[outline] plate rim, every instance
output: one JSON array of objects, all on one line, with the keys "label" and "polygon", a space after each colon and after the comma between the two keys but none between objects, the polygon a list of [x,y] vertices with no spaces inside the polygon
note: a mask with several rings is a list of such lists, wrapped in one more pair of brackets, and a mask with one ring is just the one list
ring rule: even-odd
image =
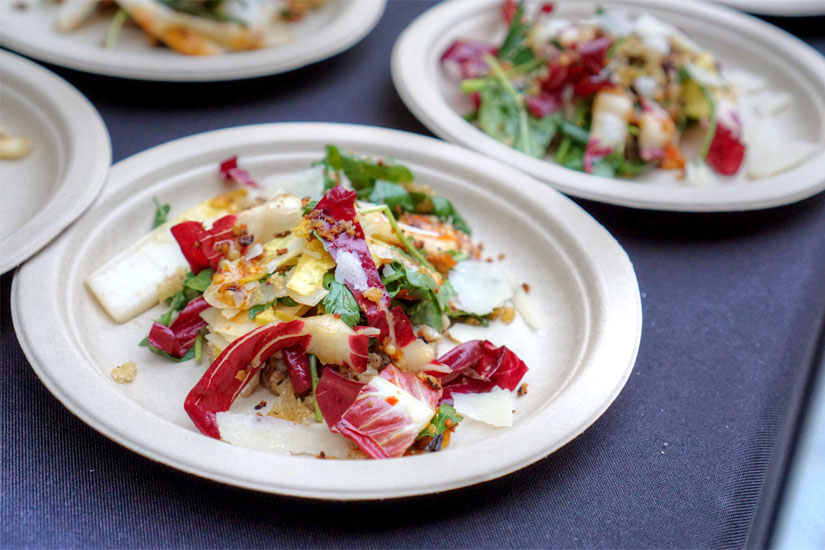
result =
[{"label": "plate rim", "polygon": [[783,0],[779,1],[773,0],[715,0],[716,2],[750,13],[763,15],[789,17],[825,16],[825,3],[808,0]]},{"label": "plate rim", "polygon": [[[0,73],[14,74],[14,78],[36,88],[49,103],[49,107],[59,115],[60,120],[52,120],[63,137],[83,143],[83,147],[76,147],[71,143],[64,143],[67,156],[48,199],[38,213],[0,242],[0,274],[9,271],[35,254],[77,219],[92,203],[103,187],[112,159],[111,139],[107,128],[100,114],[88,99],[76,88],[64,79],[38,64],[11,52],[0,50]],[[55,203],[70,191],[72,195],[71,200]],[[45,226],[41,225],[44,219],[48,220]]]},{"label": "plate rim", "polygon": [[[26,288],[36,284],[43,267],[63,256],[60,247],[72,237],[70,230],[33,262],[25,264],[15,273],[11,294],[12,321],[21,347],[35,372],[50,392],[87,425],[121,445],[151,459],[198,476],[249,489],[294,496],[338,500],[370,500],[436,493],[484,482],[510,473],[545,457],[576,437],[600,417],[615,399],[628,380],[638,354],[642,324],[641,297],[637,279],[628,255],[607,230],[570,199],[510,167],[454,145],[416,134],[372,126],[320,123],[276,123],[235,127],[202,133],[163,144],[123,160],[113,167],[109,184],[100,201],[152,171],[148,165],[168,167],[162,159],[179,158],[182,150],[189,149],[192,155],[203,155],[211,146],[217,150],[246,147],[287,138],[292,141],[337,141],[326,136],[347,136],[348,141],[368,140],[374,149],[392,141],[391,150],[405,148],[418,158],[431,158],[457,167],[464,165],[472,172],[490,173],[499,179],[498,186],[511,187],[502,174],[511,177],[552,204],[552,218],[570,234],[559,236],[578,246],[574,250],[594,271],[584,275],[598,279],[594,282],[610,302],[598,313],[610,318],[596,328],[612,330],[598,334],[594,346],[588,346],[591,363],[606,362],[611,364],[612,380],[600,381],[587,368],[576,373],[569,387],[592,384],[599,389],[598,403],[588,409],[588,413],[569,422],[575,426],[550,446],[531,453],[492,471],[470,467],[470,472],[448,483],[384,488],[380,487],[299,487],[251,479],[243,474],[229,474],[214,467],[204,467],[203,460],[193,466],[191,456],[217,456],[221,460],[242,457],[245,463],[282,463],[299,470],[310,464],[343,479],[360,469],[361,461],[313,461],[304,457],[284,457],[227,445],[166,421],[121,395],[97,373],[79,374],[99,381],[129,413],[141,412],[154,418],[154,427],[164,424],[184,441],[181,449],[175,448],[172,453],[145,435],[126,437],[121,432],[140,425],[135,414],[112,423],[99,409],[113,396],[94,394],[101,401],[78,403],[76,395],[66,391],[54,377],[69,374],[54,367],[54,356],[62,353],[54,337],[46,347],[34,345],[38,336],[55,333],[42,325],[42,320],[59,317],[26,312],[43,309],[25,307],[38,299]],[[369,462],[381,483],[392,485],[397,468],[391,465],[396,461]],[[428,467],[435,454],[404,457],[405,470]],[[475,442],[441,455],[456,464],[482,442]],[[560,392],[542,408],[575,403],[578,396]],[[496,435],[505,439],[518,436],[515,427]],[[604,265],[596,266],[594,258],[598,247]],[[525,427],[543,412],[538,411],[525,421]],[[187,461],[178,457],[184,450]],[[83,371],[91,371],[84,363]]]},{"label": "plate rim", "polygon": [[[765,209],[797,202],[825,190],[825,150],[819,137],[820,150],[800,166],[771,177],[741,184],[708,187],[670,186],[652,189],[654,196],[638,182],[611,179],[577,172],[547,161],[527,156],[495,140],[467,122],[447,105],[435,82],[427,76],[430,68],[424,61],[435,34],[449,24],[440,24],[446,16],[451,21],[497,6],[498,0],[476,0],[472,3],[461,0],[448,0],[427,10],[406,27],[396,41],[392,51],[391,68],[394,87],[406,106],[419,121],[437,136],[513,165],[566,194],[600,202],[643,209],[691,212],[723,212]],[[817,83],[825,90],[825,58],[810,46],[783,30],[730,7],[701,2],[663,2],[659,0],[604,0],[601,4],[643,9],[654,8],[706,19],[712,18],[716,25],[738,25],[771,40],[773,45],[785,52],[795,52],[790,57],[808,70],[804,81],[816,89]],[[803,186],[798,185],[800,169],[805,169],[812,183]],[[741,188],[748,185],[751,197],[741,198]]]},{"label": "plate rim", "polygon": [[[142,54],[138,63],[132,67],[114,59],[101,61],[99,57],[88,58],[84,55],[85,49],[67,53],[40,46],[37,42],[6,33],[0,33],[0,45],[44,62],[88,73],[127,79],[164,82],[214,82],[240,80],[274,75],[287,72],[322,61],[349,49],[366,37],[377,25],[385,10],[387,0],[344,0],[344,12],[329,25],[336,31],[333,39],[308,49],[302,47],[301,54],[289,60],[278,54],[279,46],[207,57],[180,56],[184,60],[203,61],[207,67],[187,72],[183,63],[165,64],[153,64],[151,57],[144,60]],[[209,67],[207,61],[219,67]],[[283,45],[294,44],[294,41]]]}]

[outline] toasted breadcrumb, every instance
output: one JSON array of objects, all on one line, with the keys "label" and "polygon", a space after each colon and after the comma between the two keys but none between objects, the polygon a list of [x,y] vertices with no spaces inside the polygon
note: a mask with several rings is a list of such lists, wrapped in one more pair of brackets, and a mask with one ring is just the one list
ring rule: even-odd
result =
[{"label": "toasted breadcrumb", "polygon": [[111,370],[111,378],[117,383],[123,384],[132,382],[135,378],[137,373],[137,366],[135,362],[131,361],[128,361]]}]

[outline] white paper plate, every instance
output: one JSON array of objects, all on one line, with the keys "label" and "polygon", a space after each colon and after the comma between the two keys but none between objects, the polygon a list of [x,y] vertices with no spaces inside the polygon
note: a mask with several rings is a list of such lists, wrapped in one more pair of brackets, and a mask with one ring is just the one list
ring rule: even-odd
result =
[{"label": "white paper plate", "polygon": [[46,1],[23,0],[29,7],[24,10],[16,9],[17,1],[3,0],[0,4],[0,44],[40,60],[71,68],[93,73],[137,79],[165,81],[213,81],[239,79],[280,73],[319,61],[346,50],[367,35],[379,20],[387,0],[330,0],[321,9],[311,12],[300,22],[293,24],[294,38],[291,42],[275,47],[206,57],[181,55],[167,48],[154,47],[149,44],[143,31],[135,27],[124,27],[114,50],[105,50],[103,45],[111,17],[96,16],[74,32],[62,33],[56,27],[58,4]]},{"label": "white paper plate", "polygon": [[[275,124],[234,128],[197,135],[151,149],[114,165],[105,190],[91,210],[57,241],[18,271],[12,289],[12,317],[24,352],[45,385],[70,410],[95,429],[136,452],[179,469],[222,482],[268,492],[331,499],[376,499],[437,492],[490,480],[537,461],[573,439],[601,415],[621,390],[634,364],[641,332],[641,306],[637,281],[629,258],[609,233],[572,201],[516,170],[453,145],[417,135],[372,127],[325,124]],[[418,179],[455,202],[490,255],[505,251],[510,271],[531,285],[530,295],[546,326],[534,332],[519,319],[510,325],[498,324],[484,334],[495,343],[508,345],[528,363],[529,394],[518,400],[514,428],[495,431],[466,420],[444,452],[383,461],[318,460],[311,457],[274,455],[232,446],[197,433],[181,406],[185,396],[207,367],[193,363],[172,364],[137,346],[162,308],[158,307],[120,326],[110,320],[84,286],[85,277],[106,259],[147,232],[153,215],[152,196],[173,205],[172,215],[226,188],[216,173],[219,161],[236,153],[254,177],[298,171],[323,156],[323,146],[330,143],[364,154],[393,157],[409,166]],[[133,359],[140,369],[135,382],[117,385],[109,377],[113,366]],[[234,403],[232,411],[252,414],[254,404],[269,395],[260,387],[257,394]]]},{"label": "white paper plate", "polygon": [[794,202],[825,190],[825,85],[825,58],[805,44],[773,26],[730,9],[699,2],[665,2],[657,0],[613,0],[557,2],[555,12],[564,17],[577,18],[592,15],[598,5],[627,8],[634,14],[643,10],[680,27],[699,43],[713,52],[724,67],[740,69],[768,77],[773,90],[790,92],[795,100],[790,109],[776,120],[776,130],[782,140],[801,139],[821,143],[821,150],[801,166],[773,177],[751,181],[742,173],[713,187],[696,187],[679,184],[671,171],[658,170],[631,181],[607,179],[563,168],[552,161],[532,158],[497,141],[463,119],[461,115],[471,110],[470,100],[461,93],[457,82],[445,73],[440,66],[440,55],[459,37],[482,39],[495,43],[503,38],[506,28],[501,20],[499,0],[455,1],[435,6],[415,20],[400,36],[393,51],[392,68],[394,83],[402,99],[418,119],[437,135],[513,165],[569,194],[604,202],[651,209],[694,211],[722,211],[758,209]]},{"label": "white paper plate", "polygon": [[818,16],[825,15],[825,1],[821,0],[715,0],[719,3],[725,4],[752,13],[766,15],[798,17],[803,16]]},{"label": "white paper plate", "polygon": [[11,53],[0,51],[0,124],[8,134],[30,139],[31,149],[27,156],[14,160],[0,160],[0,273],[6,272],[35,253],[78,217],[92,202],[102,187],[111,161],[111,149],[108,131],[96,110],[77,90],[62,79],[36,64]]}]

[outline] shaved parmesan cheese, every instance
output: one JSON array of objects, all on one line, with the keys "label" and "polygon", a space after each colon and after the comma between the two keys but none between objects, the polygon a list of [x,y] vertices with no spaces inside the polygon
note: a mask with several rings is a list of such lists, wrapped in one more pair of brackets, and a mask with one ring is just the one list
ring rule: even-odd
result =
[{"label": "shaved parmesan cheese", "polygon": [[767,88],[767,80],[760,76],[743,70],[725,70],[725,76],[735,90],[742,94],[750,94]]},{"label": "shaved parmesan cheese", "polygon": [[691,62],[685,62],[684,66],[691,78],[699,84],[710,87],[724,87],[729,84],[727,80],[718,73],[713,72]]},{"label": "shaved parmesan cheese", "polygon": [[643,13],[636,19],[634,27],[635,32],[641,39],[645,45],[663,54],[669,53],[671,36],[676,28],[647,13]]},{"label": "shaved parmesan cheese", "polygon": [[512,392],[497,387],[487,393],[481,394],[453,394],[454,408],[460,414],[494,426],[505,427],[512,427],[512,422],[514,403],[514,396]]},{"label": "shaved parmesan cheese", "polygon": [[814,143],[802,141],[794,141],[789,143],[781,144],[774,148],[764,150],[750,156],[748,164],[748,176],[755,179],[767,177],[786,171],[799,165],[813,155],[821,146]]},{"label": "shaved parmesan cheese", "polygon": [[297,197],[310,197],[311,200],[319,200],[323,195],[324,190],[323,173],[323,166],[319,165],[306,170],[288,174],[280,174],[267,178],[262,182],[265,189],[264,192],[267,196],[273,197],[285,192],[293,195]]},{"label": "shaved parmesan cheese", "polygon": [[780,113],[792,104],[793,96],[787,92],[776,92],[764,91],[755,99],[754,104],[757,111],[761,114],[767,116],[774,116]]},{"label": "shaved parmesan cheese", "polygon": [[449,280],[456,292],[455,301],[459,310],[478,315],[487,315],[495,308],[501,306],[504,301],[510,299],[513,294],[506,272],[500,264],[474,260],[466,260],[458,263],[450,272]]},{"label": "shaved parmesan cheese", "polygon": [[520,287],[515,290],[512,300],[513,304],[521,316],[529,326],[535,329],[540,329],[543,325],[543,321],[542,319],[533,307],[524,289]]},{"label": "shaved parmesan cheese", "polygon": [[368,289],[367,280],[367,276],[358,257],[354,253],[347,251],[339,250],[336,259],[335,281],[343,285],[349,283],[353,289],[362,291]]},{"label": "shaved parmesan cheese", "polygon": [[700,187],[718,185],[718,179],[709,166],[704,161],[697,159],[696,161],[687,163],[685,167],[685,178],[684,183]]},{"label": "shaved parmesan cheese", "polygon": [[331,433],[324,424],[303,425],[268,416],[247,415],[228,412],[219,412],[216,416],[221,439],[236,446],[278,454],[306,454],[314,456],[324,452],[326,456],[334,458],[345,458],[354,445],[341,435]]},{"label": "shaved parmesan cheese", "polygon": [[257,328],[259,325],[253,321],[241,322],[234,322],[224,318],[221,312],[223,311],[216,308],[210,308],[203,311],[200,316],[203,320],[207,322],[209,329],[213,332],[224,338],[227,342],[231,342],[240,337]]}]

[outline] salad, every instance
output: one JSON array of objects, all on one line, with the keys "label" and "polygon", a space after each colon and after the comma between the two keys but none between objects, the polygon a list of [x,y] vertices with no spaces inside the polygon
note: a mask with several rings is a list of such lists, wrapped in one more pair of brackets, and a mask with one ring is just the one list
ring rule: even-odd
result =
[{"label": "salad", "polygon": [[717,183],[720,177],[738,174],[748,156],[747,175],[752,178],[771,176],[799,164],[817,148],[808,142],[777,143],[769,126],[771,119],[791,103],[790,94],[768,94],[763,79],[743,72],[722,72],[714,55],[697,44],[681,30],[645,12],[633,18],[626,10],[598,8],[590,19],[570,20],[558,16],[553,2],[527,4],[506,0],[500,9],[508,31],[499,44],[459,38],[441,56],[443,68],[461,80],[460,88],[470,99],[474,108],[464,116],[493,138],[535,158],[551,157],[564,167],[608,178],[633,177],[655,169],[676,171],[678,178],[696,186]]},{"label": "salad", "polygon": [[[511,426],[515,397],[525,394],[528,368],[510,348],[484,340],[460,340],[450,331],[454,326],[512,322],[518,313],[535,328],[540,324],[527,299],[528,285],[512,283],[500,262],[482,256],[483,246],[472,241],[468,224],[450,201],[415,181],[408,167],[385,160],[366,159],[327,145],[325,156],[310,169],[261,186],[233,157],[220,164],[220,173],[231,189],[188,210],[173,220],[166,220],[171,207],[157,201],[153,231],[88,276],[87,285],[113,320],[123,323],[161,301],[166,311],[150,325],[140,346],[172,362],[193,361],[210,363],[182,403],[194,426],[205,435],[242,446],[335,458],[388,458],[441,450],[466,416],[496,426]],[[263,389],[268,393],[247,411],[229,410],[236,398]],[[135,376],[136,366],[123,363],[112,377],[127,383]]]},{"label": "salad", "polygon": [[142,28],[151,43],[160,43],[179,53],[189,55],[213,55],[231,51],[250,50],[273,46],[292,40],[289,24],[299,21],[310,11],[322,6],[326,0],[62,0],[58,15],[58,28],[65,33],[78,28],[96,12],[108,12],[113,15],[104,45],[109,50],[116,46],[117,37],[124,24],[131,22]]}]

